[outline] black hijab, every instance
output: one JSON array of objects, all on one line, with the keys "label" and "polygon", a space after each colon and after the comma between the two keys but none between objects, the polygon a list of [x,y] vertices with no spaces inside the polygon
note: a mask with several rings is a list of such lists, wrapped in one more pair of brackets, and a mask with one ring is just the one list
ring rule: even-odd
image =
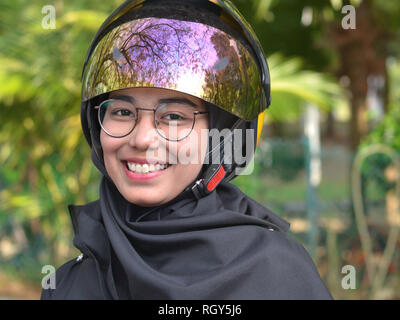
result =
[{"label": "black hijab", "polygon": [[42,290],[42,299],[326,299],[332,298],[320,277],[310,257],[304,248],[287,234],[289,224],[266,208],[250,198],[229,182],[223,182],[210,194],[198,200],[188,190],[166,204],[156,207],[139,207],[125,200],[107,175],[103,164],[92,151],[92,158],[96,166],[105,174],[100,184],[100,200],[81,206],[69,205],[75,235],[74,244],[84,255],[68,262],[56,271],[56,289]]}]

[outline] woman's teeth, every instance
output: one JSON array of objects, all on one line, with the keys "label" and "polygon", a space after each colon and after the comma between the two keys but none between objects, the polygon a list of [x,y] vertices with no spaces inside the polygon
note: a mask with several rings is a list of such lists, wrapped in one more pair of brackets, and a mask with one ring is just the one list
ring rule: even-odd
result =
[{"label": "woman's teeth", "polygon": [[127,166],[130,171],[138,173],[145,173],[163,170],[167,168],[169,166],[166,164],[137,164],[129,162],[127,162]]}]

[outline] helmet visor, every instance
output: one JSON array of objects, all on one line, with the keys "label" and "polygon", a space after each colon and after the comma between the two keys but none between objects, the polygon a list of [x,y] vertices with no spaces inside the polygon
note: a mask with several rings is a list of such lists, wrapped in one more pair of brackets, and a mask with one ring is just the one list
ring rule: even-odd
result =
[{"label": "helmet visor", "polygon": [[82,100],[86,101],[102,94],[121,89],[139,87],[154,87],[175,90],[195,96],[215,105],[245,120],[251,120],[257,117],[265,108],[260,74],[256,61],[253,56],[245,46],[228,34],[211,26],[200,23],[171,19],[150,17],[135,20],[124,23],[111,30],[98,42],[89,59],[83,74]]}]

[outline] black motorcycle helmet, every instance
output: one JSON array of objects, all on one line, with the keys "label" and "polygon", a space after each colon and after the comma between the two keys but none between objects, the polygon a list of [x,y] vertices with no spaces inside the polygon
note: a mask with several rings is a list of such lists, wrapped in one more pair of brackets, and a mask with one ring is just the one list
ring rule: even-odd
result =
[{"label": "black motorcycle helmet", "polygon": [[[225,144],[232,141],[233,130],[253,129],[254,135],[252,153],[250,157],[254,155],[262,129],[264,110],[270,106],[270,78],[267,63],[260,43],[249,25],[229,0],[128,0],[116,9],[101,26],[90,45],[84,64],[82,74],[82,88],[81,119],[83,131],[88,142],[92,149],[92,156],[97,158],[96,165],[104,164],[100,138],[100,128],[95,107],[105,100],[112,91],[126,88],[143,87],[155,87],[179,91],[202,99],[207,105],[209,112],[209,127],[220,130],[228,128],[232,134],[223,138],[218,145],[211,145],[212,137],[210,134],[208,158],[195,182],[185,189],[191,189],[197,198],[201,197],[213,191],[221,181],[229,181],[238,175],[245,167],[247,163],[237,163],[232,157],[227,160],[223,155]],[[241,154],[246,154],[246,134],[242,134],[241,143],[230,144],[236,148],[241,145]],[[219,161],[214,160],[217,153]]]}]

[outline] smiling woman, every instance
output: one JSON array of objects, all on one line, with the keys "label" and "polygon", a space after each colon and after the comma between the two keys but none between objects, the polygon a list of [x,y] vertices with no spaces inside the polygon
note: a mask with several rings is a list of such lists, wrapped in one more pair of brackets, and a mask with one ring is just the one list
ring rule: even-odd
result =
[{"label": "smiling woman", "polygon": [[[208,129],[208,120],[204,103],[198,98],[180,92],[155,88],[133,88],[114,91],[110,96],[113,101],[113,105],[108,104],[101,121],[103,129],[100,134],[100,140],[103,152],[105,167],[110,177],[123,197],[130,202],[144,206],[153,206],[162,204],[177,197],[199,174],[203,164],[208,140],[202,139],[201,130]],[[177,159],[181,148],[185,148],[187,144],[193,145],[198,150],[191,157],[201,154],[200,159],[183,164],[178,161],[166,162],[170,159]],[[150,108],[141,108],[137,106],[145,106]],[[125,110],[125,117],[121,112]],[[188,148],[189,152],[194,148]],[[148,156],[154,154],[153,158]],[[199,115],[196,119],[195,115]]]},{"label": "smiling woman", "polygon": [[89,48],[82,74],[82,100],[81,111],[82,129],[92,150],[92,160],[103,176],[98,200],[81,206],[69,205],[75,235],[74,244],[83,253],[78,259],[67,262],[56,271],[56,287],[42,290],[42,299],[331,299],[330,295],[305,249],[287,234],[289,224],[228,182],[242,173],[252,158],[261,132],[264,111],[270,104],[269,72],[263,52],[254,33],[231,3],[225,0],[128,0],[114,11],[99,29]]}]

